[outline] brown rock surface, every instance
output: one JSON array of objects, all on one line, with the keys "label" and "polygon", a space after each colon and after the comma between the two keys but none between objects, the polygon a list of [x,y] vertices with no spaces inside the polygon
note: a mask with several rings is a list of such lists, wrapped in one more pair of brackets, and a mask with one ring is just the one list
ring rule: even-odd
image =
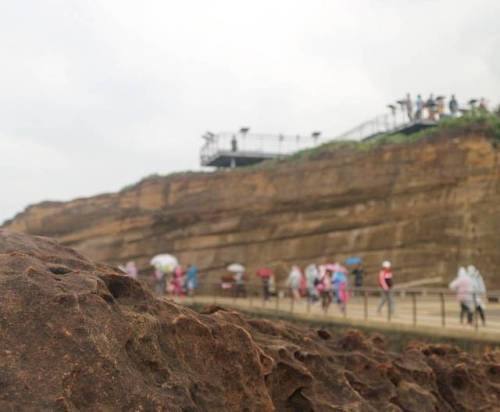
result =
[{"label": "brown rock surface", "polygon": [[498,353],[490,352],[479,359],[446,345],[414,344],[401,353],[386,351],[381,337],[368,338],[355,330],[340,335],[333,330],[312,330],[281,322],[250,319],[237,313],[213,308],[202,315],[170,302],[157,300],[139,283],[119,274],[111,267],[90,262],[75,252],[47,239],[0,231],[0,411],[11,411],[283,411],[464,411],[493,410],[500,402],[500,367]]},{"label": "brown rock surface", "polygon": [[305,264],[346,257],[354,253],[365,258],[368,271],[373,275],[383,258],[394,261],[397,281],[442,275],[447,281],[456,273],[457,265],[474,264],[483,272],[490,288],[500,288],[500,174],[499,151],[480,129],[453,136],[436,136],[413,143],[382,146],[367,150],[345,148],[319,154],[315,159],[284,162],[265,168],[151,178],[120,192],[66,202],[47,202],[32,206],[4,226],[13,230],[54,237],[94,260],[115,264],[134,258],[144,269],[152,254],[168,252],[176,254],[185,264],[196,262],[204,274],[219,276],[226,263],[235,261],[246,263],[252,271],[260,264],[274,265],[282,275],[292,263]]}]

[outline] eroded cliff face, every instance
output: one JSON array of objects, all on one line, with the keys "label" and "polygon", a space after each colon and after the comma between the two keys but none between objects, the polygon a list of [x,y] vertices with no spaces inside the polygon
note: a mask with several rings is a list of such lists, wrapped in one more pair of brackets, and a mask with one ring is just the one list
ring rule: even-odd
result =
[{"label": "eroded cliff face", "polygon": [[456,274],[457,265],[474,264],[484,273],[490,287],[500,287],[500,183],[499,150],[479,130],[455,136],[438,136],[406,144],[381,146],[369,150],[343,149],[319,154],[315,159],[285,162],[265,168],[194,174],[148,179],[122,192],[62,203],[48,202],[32,206],[5,225],[9,229],[34,234],[52,236],[94,260],[115,264],[134,258],[145,269],[151,256],[157,253],[174,253],[185,264],[195,262],[206,277],[218,278],[226,264],[235,261],[245,263],[251,271],[261,264],[273,265],[282,275],[290,265],[339,260],[353,254],[363,257],[372,283],[379,264],[384,259],[392,260],[398,281],[441,275],[447,280]]}]

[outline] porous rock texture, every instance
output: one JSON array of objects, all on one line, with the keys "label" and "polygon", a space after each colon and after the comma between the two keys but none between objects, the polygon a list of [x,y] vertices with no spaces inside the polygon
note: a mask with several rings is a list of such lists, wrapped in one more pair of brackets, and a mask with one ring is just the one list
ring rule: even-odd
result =
[{"label": "porous rock texture", "polygon": [[287,161],[268,167],[209,173],[200,173],[150,178],[120,192],[65,202],[47,202],[32,206],[5,224],[6,228],[31,234],[54,237],[93,260],[116,264],[135,259],[143,272],[154,253],[174,253],[183,264],[196,263],[201,270],[202,279],[218,280],[228,263],[242,262],[252,274],[259,265],[272,265],[281,281],[293,263],[303,265],[341,260],[351,255],[363,256],[368,274],[366,285],[374,284],[381,261],[388,259],[393,262],[397,283],[441,275],[444,285],[456,275],[458,265],[475,264],[483,274],[490,289],[500,287],[500,152],[493,141],[479,129],[434,136],[411,143],[382,145],[368,150],[345,148],[321,152],[311,159]]},{"label": "porous rock texture", "polygon": [[498,353],[490,352],[479,359],[446,345],[413,344],[400,354],[385,350],[383,337],[366,337],[355,330],[340,335],[333,330],[315,330],[267,320],[250,319],[238,313],[214,307],[202,314],[168,301],[155,299],[140,283],[123,276],[111,267],[90,262],[77,253],[49,239],[14,234],[0,229],[0,411],[326,411],[492,411],[500,402],[500,366]]}]

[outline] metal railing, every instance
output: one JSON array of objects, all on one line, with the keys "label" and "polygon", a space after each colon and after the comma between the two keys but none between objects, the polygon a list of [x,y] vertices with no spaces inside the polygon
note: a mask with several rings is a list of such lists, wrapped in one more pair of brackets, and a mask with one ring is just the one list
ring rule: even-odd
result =
[{"label": "metal railing", "polygon": [[[348,290],[349,297],[343,310],[336,302],[334,290],[331,304],[325,307],[321,303],[322,297],[305,296],[298,298],[293,297],[290,289],[281,287],[270,290],[267,299],[263,295],[263,286],[259,283],[247,283],[241,288],[230,282],[216,283],[201,282],[192,295],[181,293],[170,295],[180,303],[195,304],[215,304],[245,309],[263,309],[281,314],[285,313],[321,319],[330,318],[342,318],[347,320],[365,322],[388,322],[415,327],[429,327],[453,329],[483,331],[500,334],[500,292],[488,293],[484,295],[470,295],[470,316],[466,313],[461,314],[461,309],[455,293],[447,289],[429,288],[413,288],[393,289],[391,292],[394,303],[392,311],[386,301],[382,311],[377,310],[383,293],[380,288],[370,287],[355,288]],[[481,302],[485,308],[486,320],[484,326],[477,308]]]},{"label": "metal railing", "polygon": [[202,164],[207,164],[214,157],[221,153],[258,153],[270,155],[276,157],[288,155],[301,150],[314,147],[323,142],[331,139],[321,139],[318,135],[317,137],[301,135],[288,135],[280,134],[276,135],[270,134],[246,133],[244,134],[240,133],[222,132],[213,135],[207,139],[201,150],[200,155]]}]

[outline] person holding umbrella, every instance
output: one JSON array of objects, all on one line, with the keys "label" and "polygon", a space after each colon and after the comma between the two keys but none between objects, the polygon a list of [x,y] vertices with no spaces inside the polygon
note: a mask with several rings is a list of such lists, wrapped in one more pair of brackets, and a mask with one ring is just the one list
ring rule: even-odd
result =
[{"label": "person holding umbrella", "polygon": [[166,291],[166,278],[167,274],[171,274],[178,265],[179,267],[179,263],[176,257],[168,254],[162,254],[154,256],[149,263],[155,268],[155,292],[160,295],[164,295]]},{"label": "person holding umbrella", "polygon": [[259,269],[258,269],[256,273],[258,277],[260,277],[262,281],[262,288],[263,300],[265,301],[269,300],[270,296],[270,282],[272,275],[273,277],[273,270],[267,267],[263,267]]},{"label": "person holding umbrella", "polygon": [[246,297],[245,280],[244,282],[245,272],[245,267],[238,263],[235,263],[228,265],[227,270],[233,274],[233,279],[235,287],[235,297]]},{"label": "person holding umbrella", "polygon": [[354,268],[350,271],[354,277],[354,284],[355,288],[361,288],[363,284],[364,268],[363,270],[362,263],[362,259],[358,257],[348,257],[350,258],[346,259],[345,264],[349,266],[352,266]]}]

